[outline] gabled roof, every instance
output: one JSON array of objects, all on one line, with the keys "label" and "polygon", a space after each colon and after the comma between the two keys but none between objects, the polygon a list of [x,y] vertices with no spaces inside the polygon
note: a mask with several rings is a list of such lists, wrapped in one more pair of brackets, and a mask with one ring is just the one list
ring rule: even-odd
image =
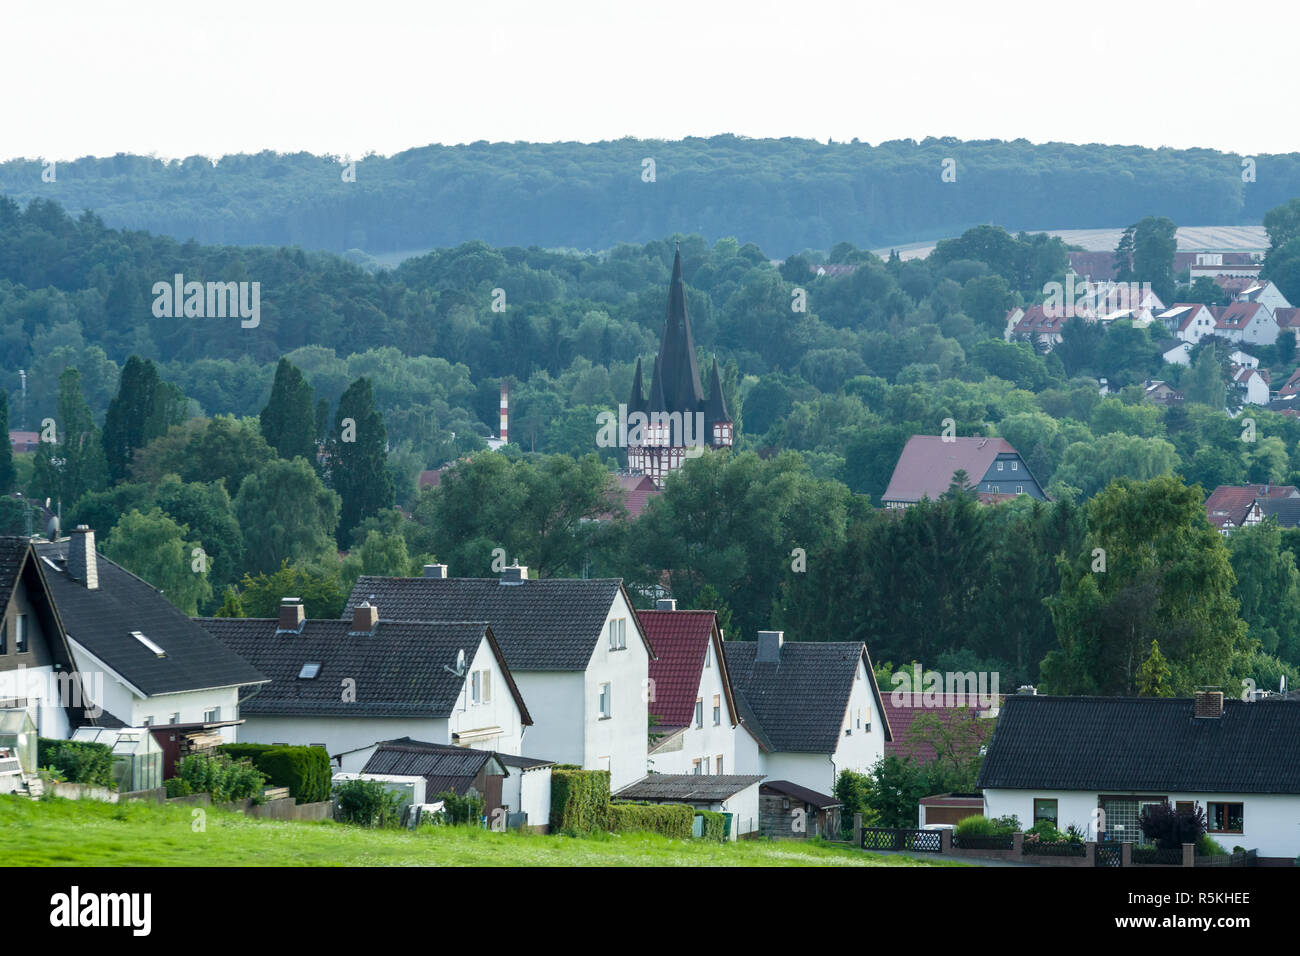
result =
[{"label": "gabled roof", "polygon": [[1242,486],[1219,486],[1210,494],[1205,503],[1207,517],[1211,525],[1217,528],[1240,526],[1256,498],[1279,498],[1300,497],[1300,489],[1290,485],[1255,484]]},{"label": "gabled roof", "polygon": [[893,694],[886,694],[884,704],[894,738],[885,745],[885,755],[911,759],[920,764],[932,762],[938,757],[933,746],[913,732],[913,722],[924,714],[934,714],[946,728],[952,729],[974,720],[969,729],[985,739],[995,724],[994,720],[983,716],[986,712],[968,700],[960,702],[955,695],[944,695],[936,702],[925,704],[924,700],[915,700],[911,694],[903,694],[903,702],[896,702]]},{"label": "gabled roof", "polygon": [[379,743],[360,773],[423,777],[426,781],[426,799],[433,800],[437,794],[449,791],[463,797],[484,767],[500,760],[494,752],[412,740],[408,737]]},{"label": "gabled roof", "polygon": [[955,472],[964,469],[971,483],[976,484],[981,481],[999,454],[1018,454],[1015,448],[1003,438],[959,437],[947,439],[941,436],[914,435],[909,438],[897,463],[882,501],[916,502],[926,497],[936,500],[948,490]]},{"label": "gabled roof", "polygon": [[698,803],[723,801],[764,779],[763,775],[706,775],[684,774],[651,774],[621,789],[613,795],[616,799],[670,802]]},{"label": "gabled roof", "polygon": [[1216,320],[1215,327],[1219,329],[1239,330],[1245,328],[1263,308],[1266,316],[1270,314],[1259,302],[1233,302],[1227,306],[1211,308]]},{"label": "gabled roof", "polygon": [[[487,621],[513,671],[586,671],[613,604],[620,592],[627,598],[621,579],[542,578],[507,584],[495,578],[391,578],[362,575],[353,588],[343,615],[350,621],[354,607],[365,601],[378,608],[381,617],[393,620],[456,621]],[[650,647],[634,613],[631,624],[649,651]]]},{"label": "gabled roof", "polygon": [[[99,586],[93,590],[68,575],[66,559],[68,541],[36,543],[35,548],[41,559],[38,566],[52,596],[62,628],[72,642],[80,646],[146,696],[266,682],[268,678],[185,615],[150,584],[101,555],[96,555]],[[162,657],[132,632],[140,634],[164,653]]]},{"label": "gabled roof", "polygon": [[1300,761],[1295,760],[1295,743],[1300,737],[1300,707],[1294,702],[1224,700],[1222,716],[1197,718],[1190,699],[1071,697],[1009,695],[1005,701],[979,775],[978,787],[1152,794],[1185,793],[1300,793]]},{"label": "gabled roof", "polygon": [[1274,310],[1274,316],[1280,328],[1295,328],[1300,325],[1300,308],[1294,307],[1280,307]]},{"label": "gabled roof", "polygon": [[1263,499],[1258,502],[1261,514],[1264,518],[1273,517],[1281,528],[1294,528],[1300,525],[1300,497],[1294,498],[1277,498]]},{"label": "gabled roof", "polygon": [[[196,622],[245,660],[271,677],[271,684],[240,705],[243,716],[449,717],[469,677],[469,669],[458,676],[454,671],[460,650],[470,664],[481,642],[486,639],[502,671],[525,725],[532,721],[489,626],[481,622],[420,622],[380,620],[370,633],[353,633],[351,620],[306,620],[299,632],[280,631],[278,619],[206,618]],[[347,678],[355,681],[355,700],[344,700],[340,683]],[[308,662],[320,665],[315,677],[299,677]]]},{"label": "gabled roof", "polygon": [[727,666],[739,702],[742,698],[776,752],[834,753],[839,743],[859,662],[864,665],[887,742],[893,738],[865,644],[858,642],[784,642],[777,662],[757,662],[757,643],[748,641],[723,641]]},{"label": "gabled roof", "polygon": [[727,706],[733,725],[738,722],[720,634],[716,627],[716,612],[709,610],[638,610],[637,614],[655,655],[648,668],[654,692],[649,708],[650,715],[658,717],[663,727],[688,727],[693,721],[694,707],[700,688],[707,648],[713,643],[714,666],[720,669]]}]

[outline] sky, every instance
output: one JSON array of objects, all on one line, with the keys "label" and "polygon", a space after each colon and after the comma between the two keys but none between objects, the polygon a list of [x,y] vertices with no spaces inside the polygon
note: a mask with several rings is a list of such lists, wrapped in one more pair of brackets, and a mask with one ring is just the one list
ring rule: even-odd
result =
[{"label": "sky", "polygon": [[[270,150],[358,157],[438,143],[678,138],[719,134],[871,142],[931,136],[1212,148],[1245,155],[1300,150],[1295,60],[1267,38],[1295,36],[1300,4],[1264,0],[1241,8],[1198,0],[1095,0],[1088,4],[914,0],[797,3],[790,0],[633,0],[417,0],[136,2],[0,0],[0,158],[69,159],[126,152],[170,158]],[[1223,69],[1228,54],[1246,69]]]}]

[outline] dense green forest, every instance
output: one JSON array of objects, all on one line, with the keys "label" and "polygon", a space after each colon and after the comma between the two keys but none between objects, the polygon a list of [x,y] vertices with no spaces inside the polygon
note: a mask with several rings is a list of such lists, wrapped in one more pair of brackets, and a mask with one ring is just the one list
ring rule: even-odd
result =
[{"label": "dense green forest", "polygon": [[[54,202],[0,200],[0,411],[11,427],[56,428],[59,442],[0,465],[0,493],[16,489],[99,531],[106,554],[148,579],[188,612],[270,614],[283,593],[302,595],[312,615],[336,615],[357,574],[410,574],[435,555],[460,575],[489,574],[500,553],[549,575],[620,575],[646,595],[664,574],[685,606],[717,607],[735,637],[775,624],[797,639],[865,639],[879,660],[965,669],[981,666],[1067,693],[1169,693],[1250,677],[1263,687],[1300,676],[1300,534],[1269,524],[1222,539],[1204,521],[1203,491],[1225,482],[1300,482],[1300,420],[1252,407],[1249,438],[1225,384],[1226,343],[1207,339],[1188,368],[1163,366],[1150,329],[1070,323],[1059,348],[1001,338],[1008,307],[1037,299],[1066,269],[1066,248],[1057,239],[982,225],[942,244],[925,260],[882,259],[842,242],[824,258],[857,267],[846,277],[814,276],[805,254],[774,265],[756,244],[679,237],[700,359],[716,355],[739,437],[735,451],[694,460],[637,521],[592,521],[619,510],[608,485],[619,450],[593,448],[599,412],[627,399],[635,359],[652,360],[661,332],[674,239],[618,246],[599,256],[467,243],[372,273],[327,252],[203,245],[106,227],[94,213],[71,217]],[[1004,435],[1055,500],[979,507],[958,483],[944,499],[894,515],[874,509],[908,435],[938,432],[950,417],[961,435]],[[151,287],[173,277],[262,283],[262,319],[254,329],[233,318],[155,318]],[[1300,201],[1265,214],[1272,244],[1267,267],[1293,299],[1300,252]],[[512,444],[459,461],[437,489],[416,490],[418,471],[480,452],[494,427],[501,379],[512,381]],[[1142,380],[1154,374],[1184,388],[1189,401],[1169,409],[1143,401]],[[1253,350],[1278,379],[1296,366],[1295,338]],[[20,531],[27,515],[8,497],[0,523]],[[1148,216],[1134,227],[1138,236],[1172,227]],[[1096,548],[1122,573],[1096,574]],[[1099,375],[1120,387],[1119,395],[1099,395]]]},{"label": "dense green forest", "polygon": [[[368,156],[356,162],[354,181],[345,181],[339,157],[269,153],[165,161],[143,156],[88,157],[55,165],[50,183],[46,165],[34,159],[0,162],[0,192],[21,200],[54,199],[75,212],[93,208],[108,224],[220,244],[285,246],[376,254],[452,246],[477,239],[494,246],[533,246],[601,250],[626,242],[643,243],[677,232],[695,233],[711,241],[733,235],[781,258],[805,248],[826,249],[843,240],[868,248],[958,234],[976,223],[996,222],[1011,230],[1112,227],[1155,213],[1187,225],[1258,224],[1266,211],[1300,192],[1300,154],[1257,155],[1254,181],[1242,182],[1242,157],[1214,151],[944,138],[867,143],[824,143],[801,139],[748,139],[728,135],[670,141],[624,139],[597,143],[486,143],[415,148],[390,157]],[[940,179],[946,159],[955,160],[955,182]]]}]

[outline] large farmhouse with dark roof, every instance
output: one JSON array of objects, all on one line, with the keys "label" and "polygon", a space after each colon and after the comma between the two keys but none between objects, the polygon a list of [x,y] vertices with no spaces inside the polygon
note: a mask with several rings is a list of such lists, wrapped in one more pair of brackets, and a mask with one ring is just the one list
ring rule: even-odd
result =
[{"label": "large farmhouse with dark roof", "polygon": [[268,743],[322,745],[333,757],[343,755],[342,770],[359,770],[368,748],[377,741],[405,736],[442,744],[519,754],[531,716],[490,627],[484,622],[395,621],[387,618],[382,606],[359,604],[348,620],[306,620],[301,603],[287,598],[279,619],[213,618],[197,622],[232,651],[271,677],[271,683],[241,705],[249,737]]},{"label": "large farmhouse with dark roof", "polygon": [[987,817],[1015,814],[1025,827],[1046,818],[1063,830],[1070,823],[1093,834],[1100,827],[1109,839],[1142,841],[1137,819],[1144,805],[1169,801],[1179,808],[1202,807],[1209,823],[1209,835],[1230,851],[1235,846],[1258,850],[1260,856],[1293,859],[1300,854],[1300,762],[1295,759],[1300,733],[1300,701],[1225,699],[1219,692],[1198,692],[1195,699],[1068,697],[1013,695],[1005,698],[979,777]]},{"label": "large farmhouse with dark roof", "polygon": [[998,502],[1021,494],[1045,501],[1046,496],[1017,450],[1002,438],[913,435],[906,443],[881,502],[885,508],[905,508],[926,498],[937,500],[948,491],[958,470],[966,473],[968,486],[985,502]]},{"label": "large farmhouse with dark roof", "polygon": [[847,769],[866,774],[883,753],[891,733],[866,646],[861,642],[785,642],[781,631],[763,631],[756,641],[724,641],[727,668],[735,692],[741,724],[749,733],[736,735],[737,773],[757,773],[796,784],[822,794],[831,794],[840,771]]},{"label": "large farmhouse with dark roof", "polygon": [[83,526],[73,531],[67,539],[34,545],[54,609],[55,637],[66,641],[85,690],[92,688],[95,707],[104,711],[92,721],[105,726],[177,725],[186,729],[206,729],[234,742],[241,694],[266,683],[269,678],[229,649],[169,602],[156,588],[96,552],[93,532]]},{"label": "large farmhouse with dark roof", "polygon": [[350,594],[346,615],[365,602],[379,607],[382,615],[392,620],[481,621],[489,625],[535,721],[525,737],[523,755],[609,771],[614,790],[644,776],[647,772],[648,664],[653,653],[620,579],[529,579],[527,568],[507,567],[500,579],[447,578],[445,566],[431,564],[421,578],[360,577]]}]

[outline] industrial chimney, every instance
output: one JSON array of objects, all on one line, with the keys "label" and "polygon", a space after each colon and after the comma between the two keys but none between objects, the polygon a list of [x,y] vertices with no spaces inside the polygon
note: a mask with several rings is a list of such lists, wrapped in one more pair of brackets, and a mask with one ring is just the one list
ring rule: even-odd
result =
[{"label": "industrial chimney", "polygon": [[509,383],[503,380],[501,384],[500,395],[500,439],[503,444],[508,442],[508,415]]}]

